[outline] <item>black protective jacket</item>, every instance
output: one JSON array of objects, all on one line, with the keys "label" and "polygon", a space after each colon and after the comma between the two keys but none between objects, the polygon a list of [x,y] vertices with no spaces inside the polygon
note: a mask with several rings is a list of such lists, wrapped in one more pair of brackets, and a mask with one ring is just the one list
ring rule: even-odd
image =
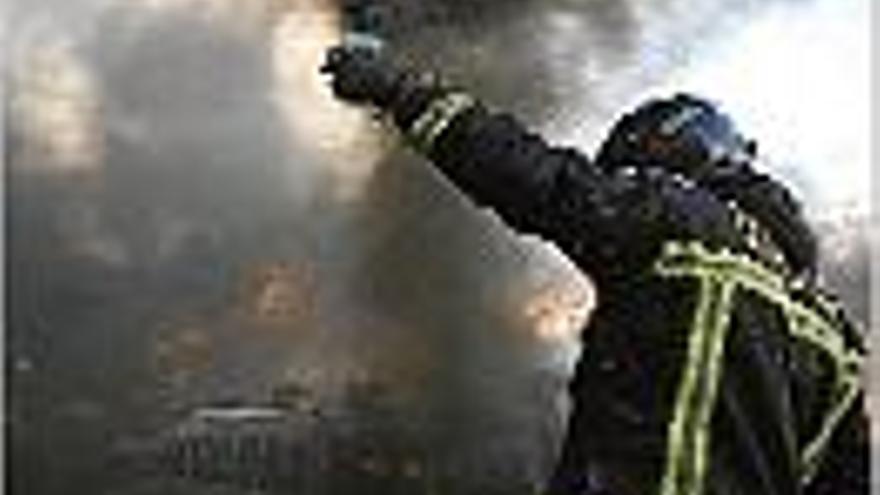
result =
[{"label": "black protective jacket", "polygon": [[[547,493],[565,495],[724,495],[867,494],[867,447],[859,375],[863,344],[836,306],[790,274],[770,237],[737,204],[662,168],[603,173],[578,151],[551,147],[508,116],[491,112],[465,95],[415,87],[387,104],[397,124],[458,188],[480,205],[494,209],[514,230],[539,236],[555,244],[596,282],[599,304],[583,334],[583,351],[570,387],[573,405],[565,446]],[[750,178],[756,189],[782,188],[770,179],[756,174]]]}]

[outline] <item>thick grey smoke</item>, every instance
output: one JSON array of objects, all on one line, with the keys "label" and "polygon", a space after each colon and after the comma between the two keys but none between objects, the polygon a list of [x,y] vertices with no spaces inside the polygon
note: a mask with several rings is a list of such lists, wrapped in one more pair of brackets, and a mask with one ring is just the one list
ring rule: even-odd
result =
[{"label": "thick grey smoke", "polygon": [[[557,411],[572,339],[542,339],[525,313],[525,305],[547,287],[582,286],[584,280],[548,248],[509,233],[491,214],[478,211],[408,151],[386,145],[381,129],[339,113],[340,127],[355,129],[364,140],[323,143],[338,135],[317,129],[325,108],[303,77],[317,67],[285,67],[331,40],[332,31],[309,31],[305,23],[335,12],[334,2],[140,0],[17,1],[10,30],[8,374],[13,493],[195,493],[193,487],[173,488],[166,479],[111,480],[99,457],[81,456],[83,450],[108,453],[118,440],[151,434],[186,416],[192,409],[217,403],[277,402],[297,414],[351,414],[326,428],[364,432],[341,448],[365,444],[380,458],[393,433],[449,493],[525,492],[550,466],[561,427]],[[675,0],[666,2],[587,1],[391,1],[393,43],[405,57],[438,71],[553,135],[579,125],[598,135],[619,106],[675,68],[688,67],[701,44],[720,42],[770,2]],[[848,289],[862,283],[864,255],[847,258],[829,272]],[[279,52],[279,27],[289,21],[292,53]],[[860,286],[850,293],[858,311],[865,293]],[[338,195],[340,183],[353,184],[358,194]]]}]

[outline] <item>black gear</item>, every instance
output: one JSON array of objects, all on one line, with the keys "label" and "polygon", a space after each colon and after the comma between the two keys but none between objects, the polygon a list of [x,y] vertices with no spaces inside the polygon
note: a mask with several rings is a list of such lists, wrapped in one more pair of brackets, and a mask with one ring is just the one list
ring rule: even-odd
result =
[{"label": "black gear", "polygon": [[[827,324],[828,333],[846,333],[830,319],[816,290],[799,277],[814,268],[813,238],[795,199],[782,184],[749,168],[755,147],[739,136],[729,119],[701,100],[686,95],[649,103],[621,120],[600,153],[599,166],[575,150],[552,147],[508,115],[493,113],[480,104],[459,105],[461,97],[407,75],[388,85],[373,70],[346,59],[337,63],[343,91],[349,86],[379,88],[359,97],[377,103],[393,115],[404,132],[418,138],[426,121],[432,137],[424,152],[452,182],[478,204],[492,208],[514,229],[550,240],[594,281],[601,301],[583,335],[583,350],[570,386],[573,410],[563,451],[548,493],[632,495],[657,492],[659,482],[671,482],[674,490],[690,493],[777,495],[801,495],[812,470],[802,464],[802,456],[831,411],[844,407],[848,411],[812,486],[831,486],[828,481],[854,477],[853,487],[865,486],[868,473],[862,463],[850,474],[849,452],[863,452],[864,437],[846,441],[852,423],[862,417],[859,402],[833,402],[858,390],[858,368],[863,347],[850,343],[833,351],[811,344],[795,334],[803,323],[790,309],[795,306]],[[716,292],[717,284],[752,276],[764,282],[746,289],[730,287],[727,300]],[[704,349],[721,347],[712,366],[700,361]],[[662,269],[689,259],[694,263],[685,273]],[[688,430],[681,443],[670,441],[672,428]],[[705,416],[679,416],[679,411],[701,407]],[[846,393],[827,394],[829,383],[847,386]],[[834,348],[840,340],[830,335],[825,343]],[[686,369],[701,377],[689,383]],[[681,390],[698,395],[681,399]],[[759,227],[768,229],[771,239],[764,237]],[[721,325],[726,333],[711,333]]]},{"label": "black gear", "polygon": [[403,70],[398,67],[381,52],[364,48],[341,46],[328,51],[325,61],[320,71],[331,76],[331,85],[335,94],[342,99],[357,103],[364,103],[382,107],[390,104],[398,93],[400,82],[404,74]]},{"label": "black gear", "polygon": [[608,138],[601,147],[596,159],[597,166],[607,170],[623,167],[660,166],[693,177],[703,176],[714,167],[734,167],[752,160],[757,152],[755,144],[741,136],[729,118],[718,110],[713,103],[689,94],[677,94],[671,98],[651,100],[621,118],[613,128]]}]

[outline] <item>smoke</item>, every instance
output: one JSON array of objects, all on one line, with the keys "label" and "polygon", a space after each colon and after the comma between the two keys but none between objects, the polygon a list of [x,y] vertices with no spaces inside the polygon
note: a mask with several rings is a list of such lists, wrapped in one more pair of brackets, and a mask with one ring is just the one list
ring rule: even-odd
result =
[{"label": "smoke", "polygon": [[[551,248],[509,232],[491,213],[478,211],[367,114],[334,101],[316,71],[324,49],[338,39],[338,11],[331,0],[137,0],[17,1],[11,18],[9,162],[9,361],[13,492],[66,493],[72,482],[93,493],[110,491],[101,464],[78,455],[83,449],[106,453],[117,438],[160,430],[195,408],[217,402],[279,402],[295,411],[348,411],[350,424],[394,431],[443,472],[451,494],[538,484],[552,464],[564,410],[558,402],[576,347],[576,330],[593,303],[588,281]],[[806,13],[815,2],[674,0],[665,2],[540,0],[414,2],[387,0],[393,16],[392,43],[409,62],[434,69],[560,141],[575,142],[589,153],[614,116],[643,95],[713,62],[708,46],[722,46],[766,13],[770,3]],[[861,286],[867,255],[860,250],[829,268],[859,312],[866,304]],[[389,439],[364,430],[361,441],[380,446]],[[137,480],[114,492],[150,491]]]},{"label": "smoke", "polygon": [[[704,55],[688,67],[677,69],[665,86],[699,92],[718,101],[735,117],[743,132],[757,139],[760,150],[774,173],[784,177],[802,192],[808,213],[819,221],[848,214],[867,215],[869,192],[869,115],[864,103],[870,96],[869,57],[869,3],[849,0],[837,2],[819,0],[805,5],[783,3],[775,5],[738,31],[724,45],[704,47]],[[814,45],[812,56],[803,56],[805,45]]]},{"label": "smoke", "polygon": [[77,62],[69,47],[59,43],[35,48],[24,58],[25,67],[18,67],[14,72],[20,78],[12,82],[13,86],[20,89],[10,107],[10,111],[17,117],[12,121],[19,126],[18,132],[32,136],[22,153],[33,156],[26,161],[30,163],[54,163],[57,171],[72,172],[98,166],[102,158],[102,131],[98,115],[98,103],[93,82],[83,68]]}]

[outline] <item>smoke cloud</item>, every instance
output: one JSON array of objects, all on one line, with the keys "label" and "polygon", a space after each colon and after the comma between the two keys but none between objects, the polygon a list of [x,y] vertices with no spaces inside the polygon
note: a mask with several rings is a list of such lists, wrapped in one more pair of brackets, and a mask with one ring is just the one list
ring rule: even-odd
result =
[{"label": "smoke cloud", "polygon": [[[8,411],[14,493],[65,494],[73,484],[92,493],[203,493],[159,478],[114,480],[100,460],[79,455],[85,450],[109,454],[118,441],[160,431],[205,405],[273,403],[298,414],[351,414],[325,427],[363,432],[343,445],[382,449],[393,431],[448,493],[524,492],[540,482],[550,469],[563,426],[563,385],[576,350],[576,332],[594,302],[589,282],[549,246],[511,234],[492,214],[477,210],[368,114],[335,102],[316,73],[324,49],[338,39],[338,6],[331,0],[94,0],[21,2],[11,11],[7,142],[9,279],[7,369],[11,394]],[[616,114],[643,95],[708,60],[706,46],[722,45],[773,4],[807,12],[813,1],[675,0],[664,2],[495,0],[414,2],[390,0],[392,45],[410,62],[435,70],[560,141],[576,141],[588,154]],[[865,315],[867,258],[862,227],[836,230],[827,272],[859,316]]]}]

